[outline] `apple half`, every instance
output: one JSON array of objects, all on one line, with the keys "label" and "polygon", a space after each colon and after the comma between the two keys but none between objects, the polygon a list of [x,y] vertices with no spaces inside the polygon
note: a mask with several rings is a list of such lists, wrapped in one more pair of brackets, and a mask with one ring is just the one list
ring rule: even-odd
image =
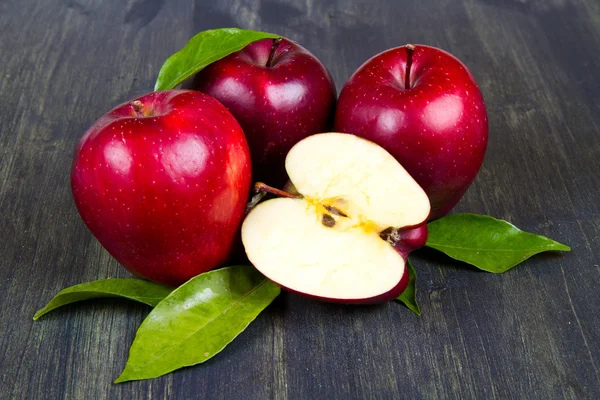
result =
[{"label": "apple half", "polygon": [[401,294],[408,284],[408,273],[405,266],[406,246],[401,244],[403,232],[410,232],[413,227],[422,236],[431,209],[428,197],[418,184],[388,152],[374,143],[350,134],[336,133],[324,133],[308,137],[297,143],[287,155],[285,164],[288,175],[298,194],[269,200],[259,204],[246,216],[241,229],[242,239],[248,259],[266,277],[288,290],[321,300],[344,303],[378,303],[390,300]]}]

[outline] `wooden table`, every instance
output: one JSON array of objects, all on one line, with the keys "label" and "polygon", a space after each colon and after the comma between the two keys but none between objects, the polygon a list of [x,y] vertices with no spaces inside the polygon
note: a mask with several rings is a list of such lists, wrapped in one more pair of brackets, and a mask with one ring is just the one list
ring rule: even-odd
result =
[{"label": "wooden table", "polygon": [[[600,3],[596,0],[459,0],[403,1],[338,0],[322,1],[263,0],[181,1],[149,0],[5,0],[0,3],[0,399],[72,398],[77,399],[219,398],[224,399],[500,398],[563,399],[600,398],[600,74]],[[438,46],[456,55],[473,71],[487,103],[490,122],[490,141],[484,165],[477,179],[455,211],[488,214],[571,245],[572,253],[540,255],[501,276],[483,273],[426,250],[413,259],[419,275],[418,298],[424,314],[419,318],[397,302],[372,307],[350,307],[318,303],[285,293],[224,351],[204,364],[149,381],[111,384],[124,366],[135,331],[150,309],[146,306],[119,300],[87,302],[59,309],[34,324],[32,317],[58,290],[77,283],[111,277],[130,277],[87,231],[74,206],[69,184],[69,170],[75,144],[89,125],[115,105],[150,91],[163,61],[200,30],[231,26],[275,32],[302,43],[328,66],[339,89],[362,61],[383,50],[410,42]]]}]

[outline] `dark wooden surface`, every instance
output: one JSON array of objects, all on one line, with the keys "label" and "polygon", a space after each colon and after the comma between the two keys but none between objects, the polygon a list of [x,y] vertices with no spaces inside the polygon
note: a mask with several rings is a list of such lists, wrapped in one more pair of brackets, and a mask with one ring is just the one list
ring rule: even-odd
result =
[{"label": "dark wooden surface", "polygon": [[[312,0],[222,0],[218,1],[114,0],[1,0],[0,5],[0,399],[72,398],[77,399],[132,398],[310,399],[361,398],[595,399],[600,398],[600,79],[600,3],[596,0],[434,0],[430,1]],[[131,276],[100,247],[81,221],[72,201],[68,178],[74,145],[89,125],[114,105],[150,91],[162,62],[198,31],[230,25],[279,33],[303,44],[328,66],[340,90],[347,77],[367,58],[385,49],[411,42],[437,46],[452,52],[467,64],[479,83],[488,106],[491,140],[482,171],[456,210],[503,217],[526,230],[544,234],[572,246],[572,253],[538,256],[502,276],[482,273],[427,251],[413,259],[419,275],[418,296],[424,314],[418,318],[397,302],[369,308],[321,304],[286,293],[212,361],[153,380],[112,385],[125,363],[136,328],[150,310],[145,306],[117,300],[84,303],[57,310],[34,324],[32,317],[60,288],[100,278]]]}]

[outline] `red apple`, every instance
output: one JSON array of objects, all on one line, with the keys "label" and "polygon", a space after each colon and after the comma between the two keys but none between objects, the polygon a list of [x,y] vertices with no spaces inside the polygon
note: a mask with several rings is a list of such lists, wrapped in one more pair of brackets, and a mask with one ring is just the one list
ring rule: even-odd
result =
[{"label": "red apple", "polygon": [[336,96],[335,84],[325,66],[314,56],[298,44],[285,39],[266,39],[252,43],[240,51],[230,55],[212,64],[197,74],[191,87],[211,95],[227,107],[240,123],[246,135],[252,156],[254,179],[280,187],[287,181],[284,165],[285,156],[295,143],[312,134],[329,131],[332,127]]},{"label": "red apple", "polygon": [[221,265],[228,257],[243,217],[251,180],[251,164],[248,146],[241,127],[228,110],[215,99],[195,91],[174,90],[151,93],[118,106],[97,121],[84,135],[76,148],[71,173],[71,184],[75,203],[86,225],[111,255],[134,274],[163,284],[177,286],[196,275]]},{"label": "red apple", "polygon": [[335,131],[351,133],[370,140],[382,146],[394,156],[423,188],[430,198],[432,209],[430,219],[438,218],[446,214],[455,206],[474,180],[483,161],[488,139],[488,121],[484,100],[472,75],[458,59],[443,50],[423,45],[407,45],[382,52],[366,62],[354,73],[341,91],[336,111]]}]

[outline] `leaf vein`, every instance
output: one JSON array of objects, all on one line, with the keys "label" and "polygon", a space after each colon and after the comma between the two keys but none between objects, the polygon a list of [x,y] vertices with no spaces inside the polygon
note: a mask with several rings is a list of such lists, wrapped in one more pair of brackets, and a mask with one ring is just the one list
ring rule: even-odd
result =
[{"label": "leaf vein", "polygon": [[494,249],[486,248],[466,247],[446,245],[428,242],[430,243],[425,244],[430,247],[434,247],[454,249],[463,250],[477,251],[494,252],[511,252],[518,253],[534,251],[542,251],[546,249],[552,249],[557,246],[553,245],[549,245],[541,247],[526,249]]}]

